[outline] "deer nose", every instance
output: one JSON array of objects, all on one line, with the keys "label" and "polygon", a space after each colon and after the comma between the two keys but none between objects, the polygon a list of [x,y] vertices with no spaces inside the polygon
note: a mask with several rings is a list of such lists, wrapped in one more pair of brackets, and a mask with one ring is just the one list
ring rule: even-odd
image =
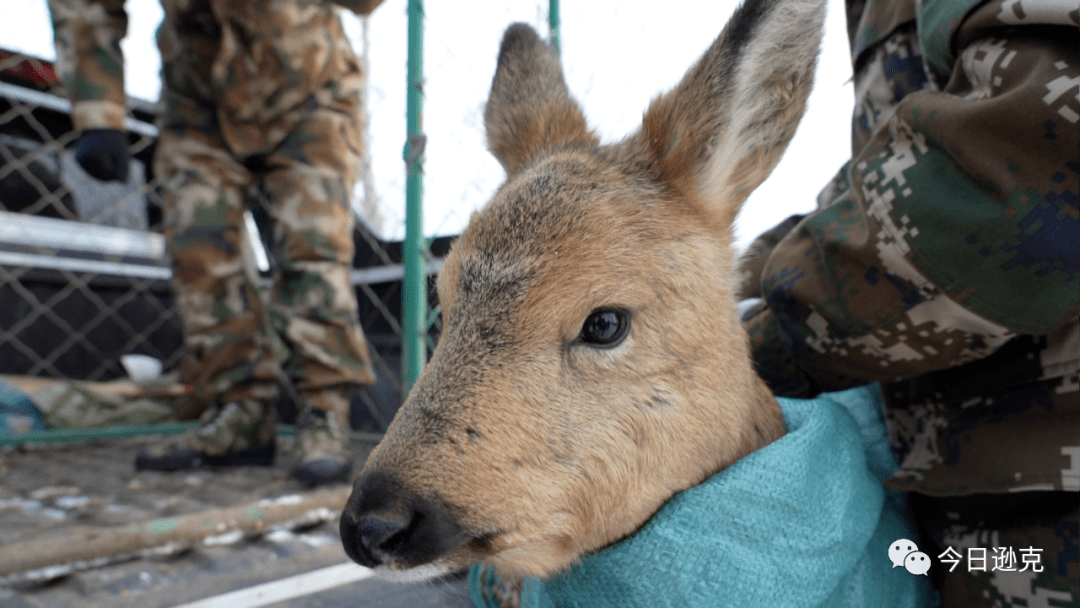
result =
[{"label": "deer nose", "polygon": [[340,519],[340,533],[345,552],[354,561],[371,569],[384,564],[397,569],[405,569],[429,563],[463,544],[463,536],[455,520],[439,500],[410,491],[401,483],[382,475],[365,475],[358,480]]},{"label": "deer nose", "polygon": [[341,537],[346,554],[359,564],[372,568],[382,564],[384,559],[391,556],[397,547],[407,540],[409,524],[417,518],[401,513],[390,513],[368,514],[354,518],[347,509],[342,515],[340,525]]}]

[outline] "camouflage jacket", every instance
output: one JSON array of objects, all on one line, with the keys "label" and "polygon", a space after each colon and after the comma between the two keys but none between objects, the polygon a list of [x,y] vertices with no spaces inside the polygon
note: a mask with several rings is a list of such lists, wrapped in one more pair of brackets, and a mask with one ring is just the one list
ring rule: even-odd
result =
[{"label": "camouflage jacket", "polygon": [[[257,139],[269,125],[287,131],[297,120],[289,118],[307,103],[326,104],[336,96],[359,95],[362,74],[360,64],[343,32],[337,9],[325,0],[162,0],[165,17],[156,35],[162,53],[163,99],[166,113],[179,111],[176,106],[204,106],[212,109],[214,116],[208,116],[229,140]],[[128,30],[124,0],[49,0],[57,52],[59,73],[73,103],[72,115],[75,129],[123,128],[125,112],[124,61],[119,43]],[[332,0],[337,4],[366,15],[379,5],[382,0]]]},{"label": "camouflage jacket", "polygon": [[743,296],[758,299],[743,315],[759,372],[779,395],[803,397],[873,381],[882,382],[892,443],[901,466],[889,486],[941,496],[1026,490],[1080,490],[1080,112],[1079,10],[1074,0],[921,1],[848,0],[848,14],[856,96],[852,130],[852,158],[819,196],[817,212],[791,219],[759,238],[745,254]]}]

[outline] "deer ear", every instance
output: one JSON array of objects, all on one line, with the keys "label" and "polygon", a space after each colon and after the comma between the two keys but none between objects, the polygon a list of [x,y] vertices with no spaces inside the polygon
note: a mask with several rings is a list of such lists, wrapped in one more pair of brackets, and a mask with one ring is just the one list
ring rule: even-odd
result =
[{"label": "deer ear", "polygon": [[546,152],[560,147],[575,146],[595,147],[599,144],[596,136],[588,130],[584,117],[577,103],[570,97],[559,62],[550,49],[530,26],[520,23],[511,25],[506,31],[501,44],[496,71],[484,115],[489,149],[511,176]]},{"label": "deer ear", "polygon": [[718,38],[672,91],[654,100],[644,116],[639,145],[645,145],[661,179],[680,190],[691,190],[700,196],[720,225],[730,226],[747,196],[768,176],[783,154],[803,114],[812,83],[823,28],[825,0],[744,0]]}]

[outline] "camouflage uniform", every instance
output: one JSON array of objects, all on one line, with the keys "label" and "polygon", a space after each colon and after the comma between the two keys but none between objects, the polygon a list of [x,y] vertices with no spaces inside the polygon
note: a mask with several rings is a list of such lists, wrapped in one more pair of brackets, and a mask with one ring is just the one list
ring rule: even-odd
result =
[{"label": "camouflage uniform", "polygon": [[[788,220],[753,243],[746,255],[743,297],[762,298],[743,314],[759,372],[779,395],[803,397],[873,381],[883,384],[890,438],[901,467],[886,485],[912,493],[945,606],[1080,606],[1080,280],[1080,59],[1076,0],[921,1],[851,0],[847,3],[856,100],[852,131],[852,158],[819,196],[817,212]],[[1000,570],[971,568],[966,560],[968,548],[994,553],[994,548],[1038,549],[1042,572]],[[951,547],[966,558],[952,573],[935,557]]]},{"label": "camouflage uniform", "polygon": [[[161,0],[166,16],[157,33],[163,68],[162,111],[153,169],[164,185],[165,230],[173,258],[173,282],[187,342],[201,364],[194,383],[197,394],[215,403],[272,401],[281,364],[315,412],[337,411],[337,422],[348,423],[348,386],[374,383],[369,352],[360,327],[350,273],[353,256],[351,194],[362,149],[361,132],[362,66],[345,37],[336,7],[320,0]],[[123,0],[50,0],[61,75],[72,98],[75,129],[124,129],[123,63],[119,43],[127,31]],[[264,312],[256,289],[243,267],[242,213],[260,198],[274,223],[272,252],[277,260],[269,308]],[[339,4],[366,15],[382,0],[334,0]],[[208,452],[234,449],[230,445],[202,442]]]}]

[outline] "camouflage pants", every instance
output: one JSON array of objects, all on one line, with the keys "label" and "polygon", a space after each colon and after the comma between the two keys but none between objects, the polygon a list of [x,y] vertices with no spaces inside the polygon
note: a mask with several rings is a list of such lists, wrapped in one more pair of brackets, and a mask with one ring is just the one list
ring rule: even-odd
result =
[{"label": "camouflage pants", "polygon": [[[195,391],[209,401],[224,402],[252,397],[269,399],[277,395],[275,382],[281,367],[316,409],[338,409],[343,385],[374,383],[369,351],[357,318],[357,305],[350,275],[353,255],[351,197],[360,150],[358,106],[350,101],[305,110],[304,119],[271,148],[260,154],[236,155],[224,139],[211,106],[165,91],[166,112],[155,157],[155,172],[164,179],[165,231],[173,259],[173,286],[188,345],[199,362]],[[273,222],[271,255],[275,258],[273,286],[265,307],[244,259],[243,214],[258,199]]]},{"label": "camouflage pants", "polygon": [[962,497],[939,498],[913,494],[912,501],[923,535],[919,546],[937,564],[940,555],[943,567],[931,569],[945,608],[979,608],[1080,606],[1080,506],[1075,492],[1040,492],[1015,494],[980,494]]}]

